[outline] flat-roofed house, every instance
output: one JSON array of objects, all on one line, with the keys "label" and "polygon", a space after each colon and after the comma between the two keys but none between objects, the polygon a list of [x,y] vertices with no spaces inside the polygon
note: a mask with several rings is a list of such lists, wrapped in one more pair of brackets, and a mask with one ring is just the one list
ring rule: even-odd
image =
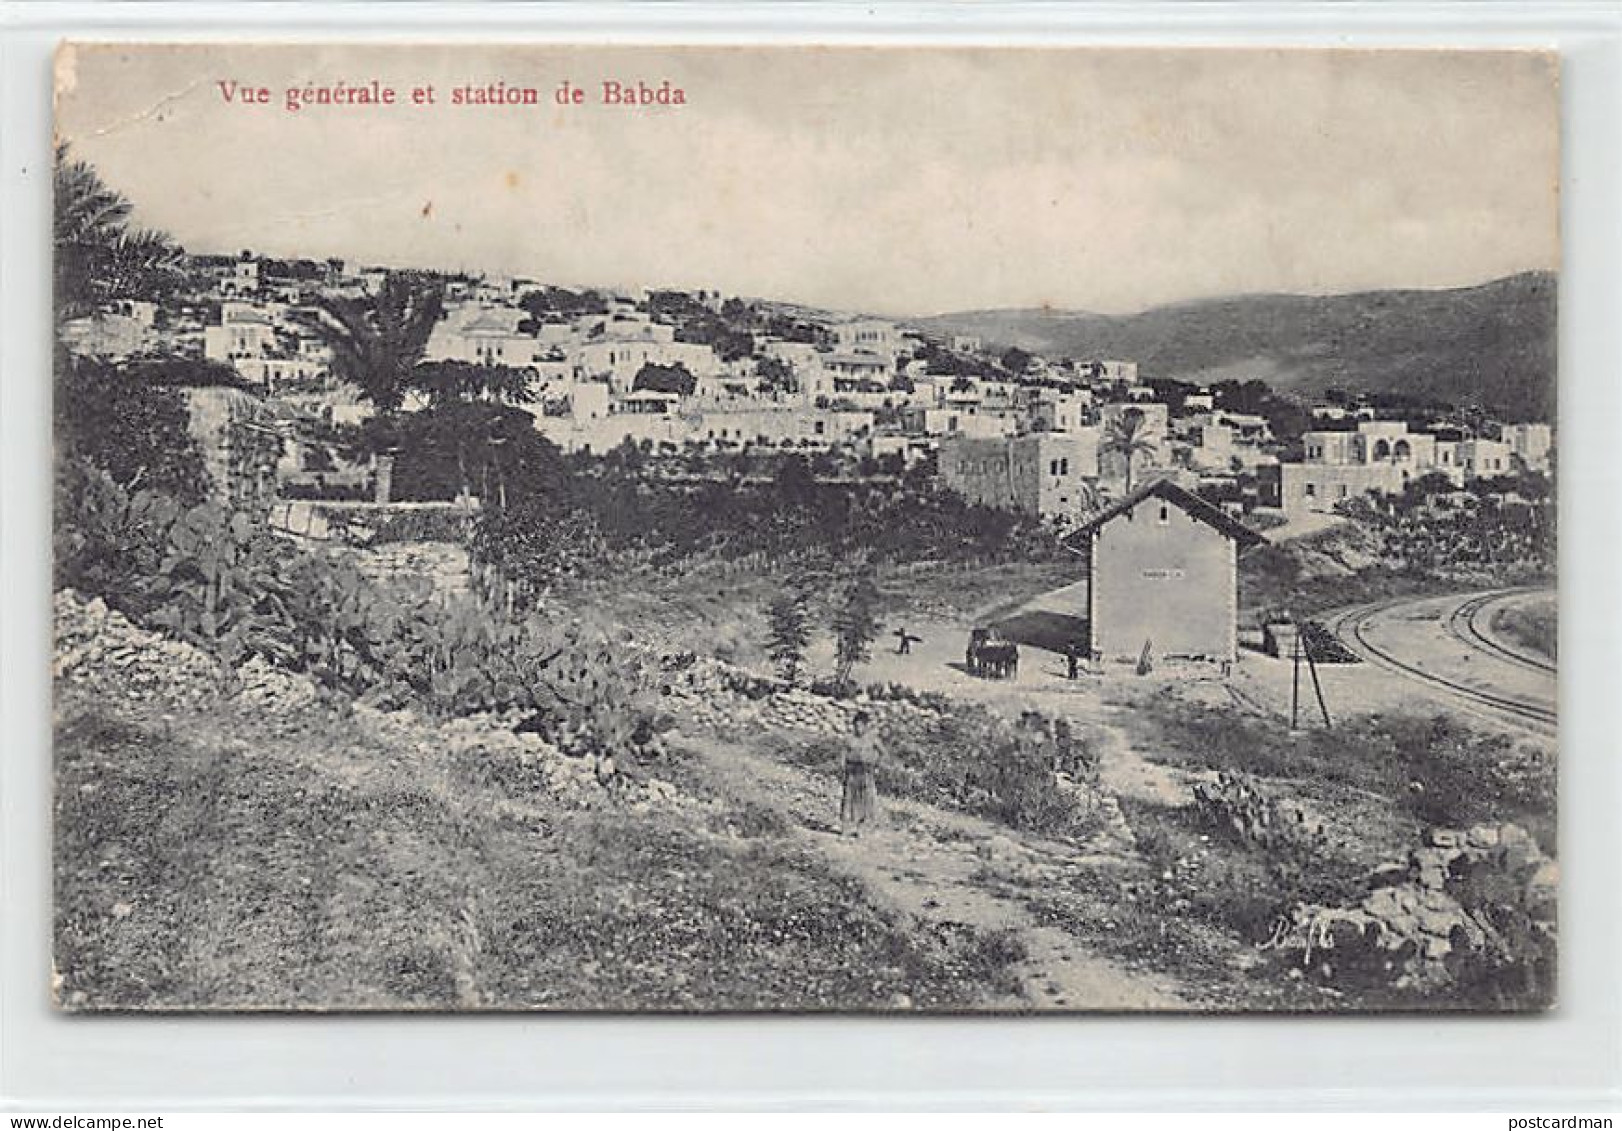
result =
[{"label": "flat-roofed house", "polygon": [[1092,501],[1091,482],[1097,459],[1097,429],[1089,429],[1066,433],[1034,433],[1016,437],[976,438],[959,435],[941,444],[938,457],[939,478],[945,486],[978,505],[1024,512],[1046,518],[1077,518]]},{"label": "flat-roofed house", "polygon": [[1088,560],[1088,645],[1094,662],[1137,660],[1147,647],[1153,657],[1233,661],[1237,654],[1237,563],[1240,552],[1265,542],[1265,538],[1217,507],[1165,478],[1144,484],[1067,535],[1063,544]]}]

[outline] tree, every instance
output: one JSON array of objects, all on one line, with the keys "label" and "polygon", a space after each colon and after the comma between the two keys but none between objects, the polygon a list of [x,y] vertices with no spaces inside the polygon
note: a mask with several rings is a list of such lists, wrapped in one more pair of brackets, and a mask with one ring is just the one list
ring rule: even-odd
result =
[{"label": "tree", "polygon": [[1011,347],[1000,356],[1000,363],[1003,369],[1009,373],[1017,376],[1026,373],[1032,363],[1033,357],[1029,352],[1017,347]]},{"label": "tree", "polygon": [[482,402],[453,401],[421,411],[371,419],[366,426],[366,448],[373,452],[397,449],[392,482],[396,499],[404,501],[445,501],[462,494],[477,494],[489,501],[556,493],[570,481],[561,452],[534,429],[532,416],[520,408]]},{"label": "tree", "polygon": [[810,611],[806,592],[798,585],[792,585],[769,604],[767,612],[768,632],[767,651],[782,678],[791,683],[797,679],[804,665],[804,655],[811,638]]},{"label": "tree", "polygon": [[1134,460],[1137,455],[1156,452],[1157,446],[1142,434],[1147,419],[1141,409],[1129,408],[1110,421],[1100,448],[1104,453],[1122,456],[1125,464],[1125,490],[1130,493],[1132,486]]},{"label": "tree", "polygon": [[872,644],[884,626],[877,616],[880,598],[877,585],[875,565],[871,558],[864,555],[853,559],[847,570],[836,598],[832,621],[836,647],[835,680],[841,684],[849,683],[855,665],[869,660]]},{"label": "tree", "polygon": [[686,396],[691,396],[696,387],[696,378],[683,363],[663,365],[647,361],[638,371],[633,382],[633,391],[649,391]]},{"label": "tree", "polygon": [[523,369],[504,365],[488,365],[455,360],[418,363],[410,372],[410,387],[428,396],[431,405],[439,406],[456,401],[485,401],[508,405],[526,404],[534,401],[531,373]]},{"label": "tree", "polygon": [[577,293],[564,288],[548,287],[527,291],[518,302],[535,324],[566,321],[571,318],[587,315],[606,315],[609,311],[608,299],[597,291],[587,290]]},{"label": "tree", "polygon": [[178,283],[182,251],[166,233],[131,226],[132,202],[105,184],[91,164],[69,158],[66,144],[56,147],[54,180],[55,206],[53,233],[56,311],[59,323],[77,318],[109,302],[129,298],[156,300]]},{"label": "tree", "polygon": [[384,414],[396,411],[412,382],[412,370],[421,359],[433,329],[443,310],[443,286],[418,273],[390,272],[375,297],[321,296],[313,308],[303,313],[301,321],[333,351],[333,374],[351,383]]},{"label": "tree", "polygon": [[175,388],[157,386],[134,378],[122,368],[92,359],[71,356],[59,348],[56,372],[55,438],[59,463],[83,460],[105,472],[117,486],[131,491],[142,488],[163,492],[189,504],[201,501],[207,492],[208,480],[199,446],[190,431],[190,413],[184,397]]},{"label": "tree", "polygon": [[811,501],[816,491],[816,479],[810,461],[801,453],[791,453],[780,460],[774,479],[774,489],[779,500],[778,506],[784,509],[799,505],[804,505]]},{"label": "tree", "polygon": [[798,388],[798,384],[789,365],[780,359],[773,357],[763,357],[756,360],[756,375],[762,391],[772,391],[795,392]]}]

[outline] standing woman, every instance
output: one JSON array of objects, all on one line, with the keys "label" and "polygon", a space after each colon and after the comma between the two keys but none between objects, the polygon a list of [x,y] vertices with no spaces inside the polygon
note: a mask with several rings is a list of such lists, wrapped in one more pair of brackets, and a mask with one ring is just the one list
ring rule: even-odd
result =
[{"label": "standing woman", "polygon": [[843,794],[841,808],[841,830],[844,835],[860,836],[860,827],[877,817],[877,792],[875,776],[880,754],[875,736],[872,732],[869,711],[857,711],[852,720],[853,734],[845,752],[843,764]]}]

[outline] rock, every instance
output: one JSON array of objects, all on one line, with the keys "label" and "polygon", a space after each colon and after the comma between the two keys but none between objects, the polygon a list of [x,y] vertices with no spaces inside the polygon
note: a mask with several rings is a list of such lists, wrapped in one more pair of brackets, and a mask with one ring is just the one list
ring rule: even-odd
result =
[{"label": "rock", "polygon": [[189,645],[140,628],[118,613],[108,609],[99,598],[88,601],[71,589],[56,592],[53,602],[56,645],[53,673],[57,680],[83,687],[94,694],[148,708],[163,710],[198,706],[216,697],[221,689],[220,667],[206,652]]},{"label": "rock", "polygon": [[1438,909],[1422,908],[1416,917],[1420,928],[1429,934],[1446,937],[1462,916],[1462,912],[1456,909],[1452,912]]},{"label": "rock", "polygon": [[1389,888],[1377,890],[1369,896],[1364,905],[1369,912],[1384,918],[1395,917],[1402,910],[1395,891]]}]

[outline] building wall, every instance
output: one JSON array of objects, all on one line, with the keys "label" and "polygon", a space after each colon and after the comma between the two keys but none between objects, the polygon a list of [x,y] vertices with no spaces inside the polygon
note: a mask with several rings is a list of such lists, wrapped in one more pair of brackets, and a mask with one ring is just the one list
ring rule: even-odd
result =
[{"label": "building wall", "polygon": [[1031,405],[1029,417],[1033,431],[1067,432],[1083,427],[1085,416],[1085,402],[1083,397],[1053,393],[1049,390],[1042,390],[1042,395]]},{"label": "building wall", "polygon": [[211,360],[230,361],[245,358],[262,356],[275,341],[273,328],[267,323],[242,321],[204,327],[204,357]]},{"label": "building wall", "polygon": [[1553,447],[1552,427],[1542,423],[1505,424],[1500,431],[1500,440],[1508,445],[1512,453],[1524,467],[1533,470],[1547,470],[1550,462],[1549,457]]},{"label": "building wall", "polygon": [[708,345],[693,343],[609,339],[587,343],[573,352],[576,379],[607,379],[615,393],[630,391],[637,374],[645,364],[669,366],[681,364],[697,377],[713,375],[722,371],[718,357]]},{"label": "building wall", "polygon": [[1152,658],[1187,657],[1230,660],[1235,657],[1236,548],[1233,540],[1160,498],[1151,495],[1094,531],[1091,547],[1091,646],[1094,659],[1135,661],[1149,640]]},{"label": "building wall", "polygon": [[1006,417],[991,415],[980,415],[968,408],[911,408],[905,411],[903,418],[905,428],[909,433],[930,436],[992,439],[1009,435],[1014,429],[1014,421]]},{"label": "building wall", "polygon": [[1394,464],[1305,464],[1280,464],[1280,504],[1288,515],[1332,511],[1337,503],[1350,498],[1359,497],[1371,491],[1399,492],[1405,480],[1404,469]]},{"label": "building wall", "polygon": [[863,351],[893,357],[900,347],[900,330],[895,324],[878,320],[861,320],[847,323],[836,324],[832,329],[838,348],[843,351]]},{"label": "building wall", "polygon": [[465,333],[452,332],[433,338],[424,358],[431,361],[452,360],[484,365],[497,365],[519,368],[530,366],[547,353],[550,347],[544,346],[535,338],[525,334],[481,331]]},{"label": "building wall", "polygon": [[1190,465],[1197,469],[1228,470],[1235,453],[1232,430],[1224,425],[1196,425],[1189,430],[1190,452]]},{"label": "building wall", "polygon": [[1360,461],[1359,437],[1357,433],[1345,431],[1308,431],[1303,434],[1302,441],[1306,462],[1316,464],[1345,465]]},{"label": "building wall", "polygon": [[1473,477],[1492,477],[1511,473],[1514,469],[1510,445],[1499,441],[1477,439],[1460,442],[1456,449],[1456,459],[1463,467],[1467,475]]},{"label": "building wall", "polygon": [[959,438],[943,444],[939,456],[939,474],[944,485],[980,505],[1049,517],[1079,514],[1090,495],[1088,489],[1096,462],[1096,435],[1047,433],[1000,439]]},{"label": "building wall", "polygon": [[958,438],[941,444],[938,460],[939,476],[944,485],[975,504],[1001,509],[1034,512],[1037,504],[1034,481],[1022,481],[1016,469],[1013,447],[1008,441],[971,438]]}]

